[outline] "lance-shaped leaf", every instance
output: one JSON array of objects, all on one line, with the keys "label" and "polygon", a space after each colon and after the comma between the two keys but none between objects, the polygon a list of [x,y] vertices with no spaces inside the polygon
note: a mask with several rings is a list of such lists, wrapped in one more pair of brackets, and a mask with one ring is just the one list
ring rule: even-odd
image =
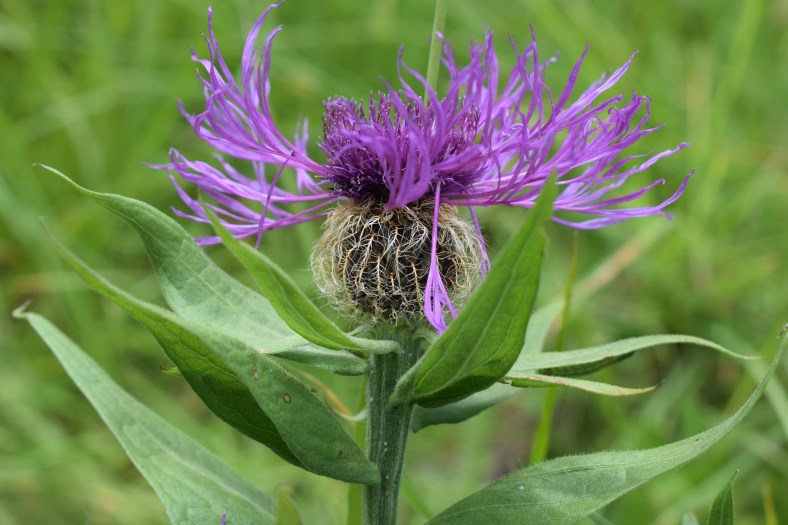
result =
[{"label": "lance-shaped leaf", "polygon": [[247,244],[241,242],[226,230],[217,219],[209,207],[205,206],[205,211],[222,242],[247,269],[279,315],[290,328],[311,342],[323,347],[336,350],[345,349],[377,353],[394,351],[400,347],[393,341],[381,341],[355,337],[345,333],[326,317],[291,279],[287,274],[267,257]]},{"label": "lance-shaped leaf", "polygon": [[553,376],[547,376],[536,374],[515,377],[505,376],[504,383],[498,383],[459,401],[435,408],[416,407],[411,422],[411,431],[416,432],[431,425],[444,424],[455,424],[466,420],[487,409],[508,399],[515,394],[522,388],[533,387],[553,387],[562,386],[581,390],[601,395],[616,396],[636,395],[652,391],[656,387],[636,388],[629,388],[593,381]]},{"label": "lance-shaped leaf", "polygon": [[[367,367],[366,362],[345,351],[327,351],[310,343],[294,332],[278,315],[267,299],[231,277],[213,262],[176,221],[146,203],[123,196],[95,192],[80,186],[59,171],[43,166],[69,183],[74,189],[126,220],[139,234],[153,267],[163,295],[168,305],[180,316],[209,328],[227,333],[256,349],[266,349],[275,356],[320,367],[339,374],[356,375],[364,373]],[[270,351],[276,345],[276,352]]]},{"label": "lance-shaped leaf", "polygon": [[735,521],[733,501],[733,487],[734,481],[738,472],[736,472],[717,497],[716,497],[711,509],[708,521],[708,525],[734,525]]},{"label": "lance-shaped leaf", "polygon": [[72,341],[47,320],[37,314],[18,311],[14,315],[28,321],[57,357],[68,374],[94,407],[121,444],[132,461],[153,488],[162,502],[171,523],[186,523],[198,525],[218,525],[226,514],[231,523],[275,524],[270,499],[209,451],[155,414],[122,389],[89,357]]},{"label": "lance-shaped leaf", "polygon": [[528,525],[571,525],[644,483],[701,455],[721,439],[745,417],[759,399],[778,365],[788,340],[784,338],[767,372],[746,402],[735,414],[715,427],[689,438],[656,448],[636,451],[606,452],[560,458],[535,465],[511,474],[450,507],[428,522],[428,525],[475,525],[481,523],[521,523],[526,515]]},{"label": "lance-shaped leaf", "polygon": [[713,342],[698,337],[674,334],[654,335],[630,338],[598,346],[575,350],[559,352],[550,352],[535,354],[522,354],[506,377],[531,374],[535,371],[544,375],[571,376],[585,375],[615,363],[637,351],[661,345],[672,344],[689,344],[709,348],[728,356],[740,359],[757,359],[757,357],[741,355]]},{"label": "lance-shaped leaf", "polygon": [[368,362],[344,350],[328,350],[314,345],[306,341],[300,336],[291,336],[280,339],[274,344],[267,347],[258,347],[258,350],[275,357],[316,367],[341,375],[354,376],[365,374],[368,369]]},{"label": "lance-shaped leaf", "polygon": [[53,239],[59,251],[88,285],[126,310],[151,332],[191,386],[215,414],[242,432],[268,446],[283,458],[312,472],[349,482],[378,483],[380,473],[366,458],[355,443],[343,429],[340,420],[302,383],[269,356],[222,332],[210,329],[136,298],[106,281],[62,245]]},{"label": "lance-shaped leaf", "polygon": [[657,387],[633,388],[622,387],[594,381],[576,379],[568,377],[551,376],[536,374],[507,374],[504,381],[511,386],[520,388],[535,387],[550,387],[563,386],[581,390],[596,394],[612,396],[621,396],[643,394],[654,390]]},{"label": "lance-shaped leaf", "polygon": [[391,402],[404,402],[412,399],[422,406],[435,407],[457,401],[486,388],[498,381],[513,365],[524,344],[526,329],[538,287],[542,260],[546,241],[542,226],[550,217],[556,192],[555,183],[552,179],[544,187],[534,207],[529,213],[524,224],[508,243],[496,259],[484,282],[461,311],[459,315],[430,346],[425,354],[400,381]]}]

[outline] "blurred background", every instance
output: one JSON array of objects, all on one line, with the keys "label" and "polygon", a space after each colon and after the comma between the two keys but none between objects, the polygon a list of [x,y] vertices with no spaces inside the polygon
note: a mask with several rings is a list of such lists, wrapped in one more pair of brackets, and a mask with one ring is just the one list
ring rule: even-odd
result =
[{"label": "blurred background", "polygon": [[[165,524],[163,508],[104,425],[30,327],[11,319],[11,310],[31,298],[32,310],[46,315],[96,359],[126,389],[268,491],[287,481],[307,525],[343,523],[346,486],[296,470],[212,417],[181,380],[160,372],[168,363],[152,337],[121,310],[91,292],[58,260],[39,223],[41,216],[58,237],[109,278],[145,299],[162,302],[142,247],[132,229],[31,163],[51,164],[90,189],[127,195],[167,209],[179,202],[165,175],[145,167],[145,162],[163,162],[172,145],[197,158],[210,155],[175,109],[178,98],[193,112],[204,104],[189,47],[203,55],[208,0],[0,0],[0,389],[0,524]],[[460,53],[492,28],[503,67],[513,64],[507,35],[524,45],[534,24],[542,56],[559,55],[547,77],[557,91],[586,44],[591,47],[577,86],[583,87],[640,50],[632,68],[611,94],[636,91],[653,98],[651,123],[667,125],[638,146],[639,152],[660,151],[686,140],[694,146],[656,165],[639,180],[667,179],[649,199],[668,196],[691,169],[698,168],[684,197],[670,208],[675,220],[643,219],[580,235],[578,273],[599,288],[589,299],[574,305],[567,327],[566,349],[642,334],[679,332],[710,338],[739,352],[764,354],[764,361],[742,364],[698,348],[665,348],[642,354],[596,376],[631,387],[663,383],[656,392],[632,399],[602,398],[565,391],[559,393],[549,456],[602,450],[652,447],[692,435],[721,421],[744,401],[776,348],[779,329],[788,319],[788,152],[788,66],[788,3],[769,0],[668,0],[661,2],[554,0],[451,0],[445,32]],[[395,80],[397,49],[404,44],[406,62],[424,71],[434,3],[422,0],[288,0],[267,25],[285,24],[274,48],[271,73],[274,116],[289,135],[298,116],[309,116],[313,143],[320,139],[321,100],[334,95],[362,98],[381,87],[380,77]],[[615,524],[678,524],[684,512],[697,512],[703,523],[714,496],[737,469],[741,472],[735,489],[738,522],[744,525],[788,523],[788,402],[783,385],[788,377],[787,359],[768,393],[745,422],[707,455],[636,490],[602,512]],[[460,426],[431,427],[412,436],[402,499],[402,523],[416,523],[527,461],[544,394],[532,389]],[[309,224],[264,236],[263,248],[313,294],[306,259],[320,225]],[[215,30],[229,65],[238,65],[245,35],[266,2],[215,0]],[[540,302],[562,294],[567,279],[573,232],[553,225]],[[482,227],[494,253],[523,219],[519,209],[481,210]],[[359,381],[321,376],[349,406],[356,400]],[[242,274],[221,247],[209,250],[230,272]],[[195,234],[206,233],[196,224],[185,224]]]}]

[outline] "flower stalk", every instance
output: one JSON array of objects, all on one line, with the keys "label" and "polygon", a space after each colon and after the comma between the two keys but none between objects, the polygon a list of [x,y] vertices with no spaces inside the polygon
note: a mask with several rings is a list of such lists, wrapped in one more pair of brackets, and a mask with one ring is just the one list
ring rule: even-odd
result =
[{"label": "flower stalk", "polygon": [[367,408],[368,412],[366,444],[368,457],[379,469],[382,482],[378,485],[367,485],[365,489],[363,512],[365,525],[394,525],[396,521],[400,479],[413,410],[413,403],[403,403],[396,406],[389,406],[389,399],[400,378],[416,363],[421,353],[419,340],[409,327],[381,326],[376,335],[398,341],[402,347],[400,351],[372,356],[367,387]]},{"label": "flower stalk", "polygon": [[[446,6],[446,0],[436,0],[436,5],[432,31],[431,35],[427,70],[426,77],[427,84],[435,90],[437,90],[437,82],[439,70],[441,50],[442,46],[437,34],[442,34],[445,23],[447,11]],[[429,100],[429,90],[425,89],[424,99],[425,103]]]}]

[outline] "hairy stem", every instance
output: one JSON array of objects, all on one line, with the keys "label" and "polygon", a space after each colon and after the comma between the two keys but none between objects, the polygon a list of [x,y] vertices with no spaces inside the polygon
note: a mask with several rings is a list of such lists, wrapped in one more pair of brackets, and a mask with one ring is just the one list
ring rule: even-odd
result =
[{"label": "hairy stem", "polygon": [[401,351],[372,356],[367,387],[367,406],[368,412],[366,441],[368,457],[379,468],[381,475],[381,483],[375,486],[366,485],[364,497],[364,525],[395,525],[396,521],[400,479],[413,409],[412,402],[392,407],[387,406],[389,399],[398,381],[406,371],[414,365],[420,354],[420,349],[417,341],[407,329],[400,331],[392,328],[390,333],[385,334],[385,338],[398,340],[402,347]]}]

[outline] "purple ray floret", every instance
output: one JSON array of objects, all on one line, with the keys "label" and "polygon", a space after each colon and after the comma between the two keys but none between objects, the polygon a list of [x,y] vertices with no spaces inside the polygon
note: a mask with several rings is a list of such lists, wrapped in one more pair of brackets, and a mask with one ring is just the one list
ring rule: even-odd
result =
[{"label": "purple ray floret", "polygon": [[[501,75],[490,32],[481,43],[471,45],[468,65],[458,66],[450,43],[438,35],[443,45],[442,63],[449,77],[447,92],[438,94],[418,72],[407,67],[400,51],[398,84],[385,84],[364,103],[336,96],[324,102],[322,153],[325,160],[315,160],[307,153],[308,125],[301,121],[293,138],[284,137],[274,122],[269,102],[271,50],[280,25],[260,39],[261,28],[274,5],[269,6],[252,27],[243,50],[240,78],[236,79],[221,54],[212,29],[209,9],[208,59],[194,57],[206,97],[205,110],[195,116],[181,110],[198,135],[222,155],[249,162],[244,174],[218,155],[213,164],[189,160],[173,149],[168,164],[154,166],[174,173],[203,192],[225,226],[237,237],[255,236],[258,243],[263,232],[326,216],[335,201],[378,202],[390,211],[423,200],[469,208],[475,221],[474,207],[500,204],[531,208],[549,176],[555,175],[559,189],[553,220],[578,229],[600,228],[635,217],[667,214],[662,210],[681,196],[691,174],[685,177],[671,197],[654,206],[625,207],[664,179],[650,180],[623,194],[619,189],[628,179],[687,146],[684,142],[672,149],[649,155],[628,153],[631,145],[662,126],[649,127],[650,100],[642,96],[602,98],[628,70],[633,57],[617,70],[575,95],[575,84],[586,52],[578,59],[558,97],[545,84],[544,71],[553,60],[540,60],[532,29],[530,43],[521,51],[511,42],[515,63],[508,75]],[[425,316],[439,331],[445,327],[444,312],[455,313],[436,268],[425,292]],[[175,212],[194,221],[208,222],[201,204],[190,197],[173,176],[173,182],[189,210]],[[295,191],[286,191],[277,184],[282,177],[295,177]],[[198,239],[203,245],[218,242],[216,236]],[[573,212],[570,219],[559,212]]]}]

